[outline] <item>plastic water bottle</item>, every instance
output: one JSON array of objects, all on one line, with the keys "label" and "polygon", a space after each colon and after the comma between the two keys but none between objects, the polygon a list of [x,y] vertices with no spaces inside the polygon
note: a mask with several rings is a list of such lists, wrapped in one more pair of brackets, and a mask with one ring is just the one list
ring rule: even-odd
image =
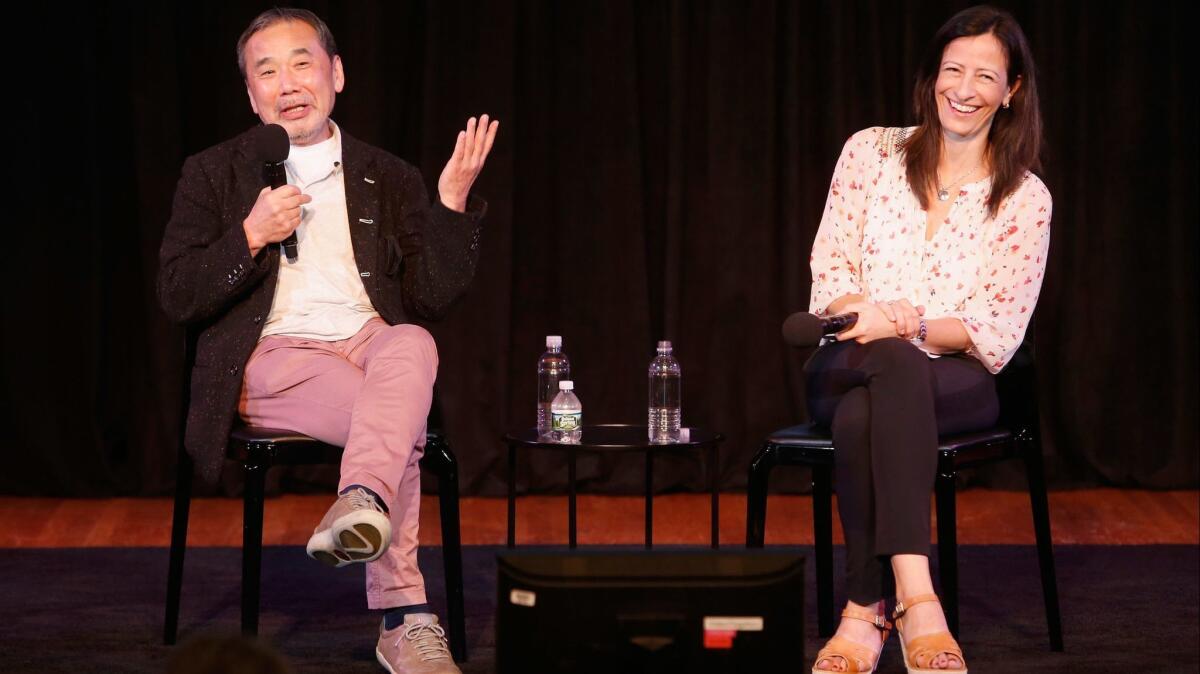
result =
[{"label": "plastic water bottle", "polygon": [[651,443],[674,443],[680,441],[681,430],[681,369],[679,363],[672,354],[671,341],[658,341],[657,354],[649,366],[649,378],[648,435]]},{"label": "plastic water bottle", "polygon": [[537,430],[539,438],[549,437],[552,429],[551,405],[558,394],[560,381],[570,379],[570,364],[567,355],[562,352],[562,336],[552,335],[546,337],[546,351],[541,356],[538,363],[538,389]]},{"label": "plastic water bottle", "polygon": [[573,380],[564,380],[559,382],[559,392],[552,404],[552,438],[554,442],[576,444],[580,442],[582,434],[582,407],[580,401],[573,391]]}]

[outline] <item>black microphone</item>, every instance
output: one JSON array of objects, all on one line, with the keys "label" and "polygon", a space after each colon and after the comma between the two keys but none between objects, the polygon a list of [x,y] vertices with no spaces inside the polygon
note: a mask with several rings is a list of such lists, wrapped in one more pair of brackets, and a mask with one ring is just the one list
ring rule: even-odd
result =
[{"label": "black microphone", "polygon": [[782,325],[782,334],[784,341],[793,346],[800,347],[805,347],[817,345],[823,337],[834,335],[854,326],[858,318],[858,314],[854,312],[825,317],[821,317],[810,313],[802,312],[797,312],[788,317]]},{"label": "black microphone", "polygon": [[[290,141],[286,130],[280,124],[269,124],[261,127],[256,131],[255,144],[258,158],[263,162],[263,180],[274,190],[288,183],[284,164],[290,152]],[[288,259],[293,262],[298,258],[296,234],[294,230],[281,243]]]}]

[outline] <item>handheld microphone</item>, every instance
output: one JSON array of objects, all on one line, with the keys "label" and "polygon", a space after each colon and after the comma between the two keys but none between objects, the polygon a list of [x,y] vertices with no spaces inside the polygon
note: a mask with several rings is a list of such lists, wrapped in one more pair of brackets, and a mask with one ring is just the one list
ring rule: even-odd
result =
[{"label": "handheld microphone", "polygon": [[[271,124],[260,127],[255,138],[257,156],[263,163],[262,173],[264,182],[274,189],[287,184],[286,168],[284,164],[290,152],[290,141],[286,130],[279,124]],[[284,251],[289,260],[293,262],[298,258],[296,233],[294,231],[281,242]]]},{"label": "handheld microphone", "polygon": [[793,346],[800,347],[805,347],[817,345],[823,337],[834,335],[854,326],[858,318],[858,314],[854,312],[825,317],[821,317],[807,312],[797,312],[788,317],[784,322],[781,330],[784,341]]}]

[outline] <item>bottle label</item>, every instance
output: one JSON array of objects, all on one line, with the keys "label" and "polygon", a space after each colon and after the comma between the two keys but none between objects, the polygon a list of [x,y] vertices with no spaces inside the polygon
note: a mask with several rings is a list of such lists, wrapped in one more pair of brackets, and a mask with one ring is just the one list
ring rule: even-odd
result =
[{"label": "bottle label", "polygon": [[552,428],[556,431],[572,431],[579,428],[581,424],[581,412],[564,413],[554,412],[552,415]]}]

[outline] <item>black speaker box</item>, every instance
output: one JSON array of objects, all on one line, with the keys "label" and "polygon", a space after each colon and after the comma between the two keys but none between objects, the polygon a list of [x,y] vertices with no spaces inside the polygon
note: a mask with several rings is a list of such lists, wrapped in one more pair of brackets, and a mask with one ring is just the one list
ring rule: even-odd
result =
[{"label": "black speaker box", "polygon": [[803,607],[804,557],[794,551],[663,551],[509,552],[498,555],[497,662],[499,674],[566,673],[636,674],[641,673],[697,673],[730,674],[804,669]]}]

